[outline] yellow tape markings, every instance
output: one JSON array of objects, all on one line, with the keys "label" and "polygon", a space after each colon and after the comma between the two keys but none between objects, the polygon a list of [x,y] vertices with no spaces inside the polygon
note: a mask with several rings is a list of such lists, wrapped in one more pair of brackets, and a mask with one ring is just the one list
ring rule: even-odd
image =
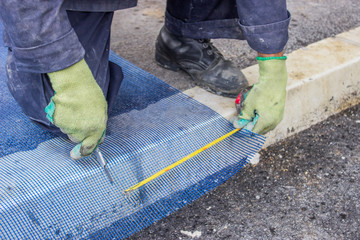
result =
[{"label": "yellow tape markings", "polygon": [[124,191],[124,193],[130,192],[135,190],[146,184],[151,181],[162,175],[168,171],[183,163],[193,157],[210,147],[214,145],[232,135],[242,129],[234,129],[234,130],[222,136],[203,147],[194,152],[190,154],[178,161],[163,169],[146,179],[140,182]]}]

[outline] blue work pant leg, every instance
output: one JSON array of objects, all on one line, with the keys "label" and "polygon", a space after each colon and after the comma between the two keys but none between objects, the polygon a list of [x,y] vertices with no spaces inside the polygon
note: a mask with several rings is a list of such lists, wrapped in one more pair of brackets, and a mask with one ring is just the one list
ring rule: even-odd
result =
[{"label": "blue work pant leg", "polygon": [[259,52],[268,54],[277,53],[283,50],[288,39],[288,28],[290,20],[290,14],[287,10],[286,4],[286,0],[251,0],[253,1],[245,0],[236,0],[240,26],[245,38],[250,46],[250,47]]},{"label": "blue work pant leg", "polygon": [[171,32],[176,35],[195,39],[210,38],[227,38],[244,39],[240,28],[237,22],[238,16],[236,2],[235,0],[209,0],[205,1],[199,0],[168,0],[165,15],[165,27]]},{"label": "blue work pant leg", "polygon": [[168,30],[176,35],[195,39],[208,38],[212,39],[221,38],[246,39],[250,46],[258,52],[267,53],[276,53],[282,51],[288,39],[288,27],[290,19],[290,14],[286,8],[286,0],[222,0],[209,0],[205,1],[199,0],[168,0],[165,16],[165,25]]},{"label": "blue work pant leg", "polygon": [[[88,64],[93,74],[95,79],[101,88],[108,102],[109,112],[114,102],[121,83],[123,79],[122,69],[117,65],[108,61],[110,45],[110,30],[113,14],[110,12],[104,13],[68,11],[68,16],[71,24],[77,34],[79,39],[85,50],[85,60]],[[61,136],[65,136],[57,127],[50,123],[46,117],[45,108],[49,103],[51,97],[55,94],[52,88],[47,74],[41,73],[33,73],[16,71],[12,59],[8,57],[7,62],[8,87],[17,102],[21,107],[24,113],[34,122],[41,127],[45,129]]]}]

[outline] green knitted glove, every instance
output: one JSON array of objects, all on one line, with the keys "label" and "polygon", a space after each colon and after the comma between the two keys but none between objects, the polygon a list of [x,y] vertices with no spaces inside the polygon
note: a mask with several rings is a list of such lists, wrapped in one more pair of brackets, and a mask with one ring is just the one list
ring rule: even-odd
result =
[{"label": "green knitted glove", "polygon": [[283,56],[284,57],[257,57],[260,75],[258,83],[256,83],[248,93],[244,101],[244,105],[240,114],[233,122],[234,127],[239,128],[249,128],[248,126],[249,122],[253,131],[260,134],[264,134],[273,129],[279,124],[283,117],[286,97],[287,73],[285,61],[287,57]]},{"label": "green knitted glove", "polygon": [[63,132],[68,135],[70,140],[79,144],[74,147],[70,154],[73,159],[79,159],[84,156],[90,155],[94,150],[103,140],[105,132],[107,120],[107,103],[101,89],[95,80],[90,69],[84,59],[65,69],[52,73],[48,73],[51,83],[55,93],[45,111],[49,120]]}]

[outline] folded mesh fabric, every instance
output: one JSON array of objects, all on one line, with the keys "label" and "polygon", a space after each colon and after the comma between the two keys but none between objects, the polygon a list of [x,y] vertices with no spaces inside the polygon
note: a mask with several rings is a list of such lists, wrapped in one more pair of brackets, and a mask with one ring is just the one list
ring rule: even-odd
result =
[{"label": "folded mesh fabric", "polygon": [[241,169],[252,155],[260,149],[264,141],[263,137],[247,131],[241,131],[207,150],[141,188],[127,195],[122,194],[124,190],[175,162],[201,147],[232,130],[232,125],[225,119],[207,107],[190,98],[153,76],[140,69],[113,53],[110,60],[120,65],[124,71],[125,78],[109,121],[107,137],[101,148],[115,181],[112,186],[93,155],[77,162],[70,159],[69,152],[73,146],[72,142],[57,137],[33,125],[22,113],[8,91],[6,85],[5,61],[7,49],[0,46],[0,239],[32,238],[37,239],[89,238],[94,239],[125,238],[186,205],[225,181]]}]

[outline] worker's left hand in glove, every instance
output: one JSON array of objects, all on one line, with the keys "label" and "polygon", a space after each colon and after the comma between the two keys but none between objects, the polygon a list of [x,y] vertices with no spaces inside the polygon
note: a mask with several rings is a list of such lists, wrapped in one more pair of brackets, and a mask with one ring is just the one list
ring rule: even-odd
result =
[{"label": "worker's left hand in glove", "polygon": [[285,63],[286,57],[257,57],[260,75],[259,80],[251,89],[247,94],[243,103],[243,107],[240,114],[232,121],[235,128],[245,128],[259,134],[264,134],[273,129],[279,124],[283,117],[286,97],[287,72]]},{"label": "worker's left hand in glove", "polygon": [[63,132],[68,135],[69,139],[78,144],[71,151],[70,156],[74,159],[79,159],[84,156],[90,155],[103,139],[105,132],[107,120],[107,103],[101,89],[95,80],[85,60],[84,59],[65,69],[56,72],[48,73],[49,78],[55,93],[45,111],[49,120]]}]

